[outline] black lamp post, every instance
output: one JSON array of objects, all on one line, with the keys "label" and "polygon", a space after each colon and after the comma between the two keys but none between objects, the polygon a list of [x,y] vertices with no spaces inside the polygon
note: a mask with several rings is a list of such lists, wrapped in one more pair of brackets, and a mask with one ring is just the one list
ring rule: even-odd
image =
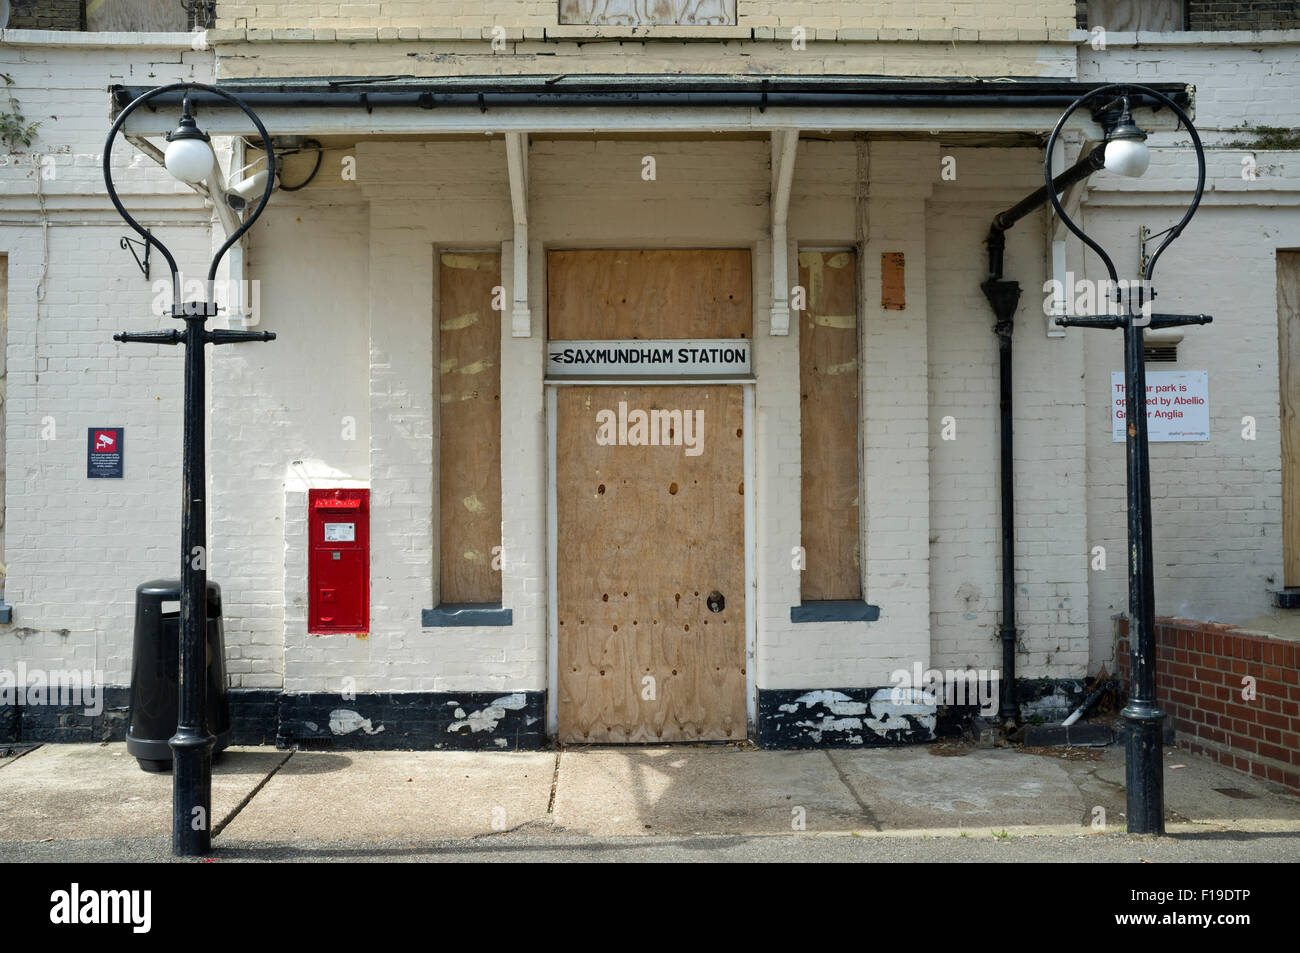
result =
[{"label": "black lamp post", "polygon": [[213,180],[216,160],[206,136],[190,115],[190,93],[196,90],[225,99],[246,113],[261,136],[268,169],[275,167],[271,141],[261,121],[240,99],[214,87],[193,83],[178,83],[155,88],[135,99],[122,110],[111,129],[104,148],[103,169],[107,192],[118,212],[147,243],[157,247],[169,266],[173,288],[172,317],[185,321],[185,329],[114,334],[114,340],[186,346],[184,407],[179,694],[177,730],[169,743],[174,755],[173,802],[173,853],[178,856],[199,856],[209,852],[211,836],[211,763],[214,738],[208,731],[206,635],[207,541],[206,536],[205,345],[274,340],[274,333],[206,329],[206,320],[217,313],[213,290],[217,268],[223,256],[253,224],[264,208],[274,187],[274,176],[268,175],[260,203],[215,253],[207,277],[203,301],[183,302],[177,266],[170,251],[124,209],[112,182],[111,153],[115,138],[132,112],[159,96],[184,91],[183,112],[178,128],[167,136],[166,167],[175,177],[190,184]]},{"label": "black lamp post", "polygon": [[[1126,758],[1127,830],[1131,833],[1163,834],[1163,712],[1158,705],[1155,688],[1154,593],[1146,388],[1143,342],[1144,329],[1210,323],[1210,316],[1151,313],[1151,304],[1146,295],[1157,260],[1166,247],[1181,234],[1200,204],[1206,171],[1203,147],[1191,121],[1170,97],[1145,86],[1114,84],[1098,88],[1076,100],[1061,117],[1048,140],[1044,165],[1048,195],[1062,222],[1103,260],[1115,291],[1116,314],[1056,319],[1057,325],[1124,330],[1128,533],[1130,698],[1122,713],[1127,723]],[[1130,99],[1145,96],[1172,110],[1186,128],[1195,148],[1199,174],[1191,205],[1147,263],[1141,282],[1125,296],[1121,291],[1116,268],[1104,249],[1073,222],[1063,209],[1052,183],[1051,161],[1055,142],[1069,116],[1086,103],[1100,103],[1093,111],[1107,128],[1105,168],[1123,175],[1140,176],[1150,163],[1145,137],[1131,117]]]}]

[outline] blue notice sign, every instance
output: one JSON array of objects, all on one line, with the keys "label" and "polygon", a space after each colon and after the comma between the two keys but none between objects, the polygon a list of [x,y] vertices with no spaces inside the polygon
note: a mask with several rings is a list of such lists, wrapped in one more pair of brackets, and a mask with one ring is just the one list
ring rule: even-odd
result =
[{"label": "blue notice sign", "polygon": [[124,428],[88,427],[88,445],[87,474],[88,478],[122,478],[124,457],[123,444]]}]

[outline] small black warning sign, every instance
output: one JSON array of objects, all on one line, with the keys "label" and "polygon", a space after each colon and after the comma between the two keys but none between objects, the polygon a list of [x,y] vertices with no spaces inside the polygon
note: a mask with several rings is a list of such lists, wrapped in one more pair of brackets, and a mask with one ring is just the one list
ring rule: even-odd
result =
[{"label": "small black warning sign", "polygon": [[123,448],[124,428],[88,427],[88,451],[87,474],[88,478],[122,478],[124,471],[124,453]]}]

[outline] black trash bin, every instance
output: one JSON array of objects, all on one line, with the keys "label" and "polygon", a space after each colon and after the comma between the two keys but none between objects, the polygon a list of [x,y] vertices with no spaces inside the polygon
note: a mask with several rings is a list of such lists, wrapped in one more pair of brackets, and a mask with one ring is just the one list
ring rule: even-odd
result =
[{"label": "black trash bin", "polygon": [[[137,591],[129,724],[126,739],[128,753],[137,758],[142,769],[152,772],[171,770],[173,755],[168,743],[177,728],[180,630],[180,611],[164,611],[163,603],[180,601],[182,583],[178,580],[155,580],[139,585]],[[220,586],[213,582],[207,582],[207,730],[216,737],[214,756],[230,743],[230,722],[221,609]]]}]

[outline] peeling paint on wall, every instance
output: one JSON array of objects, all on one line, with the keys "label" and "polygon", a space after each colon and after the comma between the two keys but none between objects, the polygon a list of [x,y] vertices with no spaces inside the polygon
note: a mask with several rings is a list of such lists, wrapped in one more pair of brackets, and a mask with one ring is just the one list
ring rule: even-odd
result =
[{"label": "peeling paint on wall", "polygon": [[914,697],[896,702],[889,687],[833,690],[759,690],[759,745],[772,748],[863,747],[925,742],[936,738],[937,708]]},{"label": "peeling paint on wall", "polygon": [[435,693],[426,692],[358,693],[345,699],[336,693],[282,693],[275,695],[274,735],[277,746],[333,749],[416,750],[454,749],[535,750],[544,747],[545,692],[523,691],[503,695],[495,692]]},{"label": "peeling paint on wall", "polygon": [[466,728],[471,732],[493,731],[505,716],[507,710],[517,711],[523,709],[526,703],[525,695],[520,692],[495,699],[489,706],[466,715],[460,707],[456,709],[457,720],[448,726],[448,731],[454,733]]},{"label": "peeling paint on wall", "polygon": [[1018,679],[1016,697],[1022,719],[1031,720],[1035,718],[1048,723],[1063,721],[1082,699],[1085,681],[1081,679]]},{"label": "peeling paint on wall", "polygon": [[347,709],[336,709],[330,712],[329,727],[332,733],[336,735],[345,735],[360,730],[370,735],[385,731],[382,723],[378,728],[374,728],[370,719],[365,718],[355,711]]}]

